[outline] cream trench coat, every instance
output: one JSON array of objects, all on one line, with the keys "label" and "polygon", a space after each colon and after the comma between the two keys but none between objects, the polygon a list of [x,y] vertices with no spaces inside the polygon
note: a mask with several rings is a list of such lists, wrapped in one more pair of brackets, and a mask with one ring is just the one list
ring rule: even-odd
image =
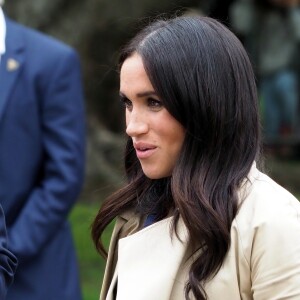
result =
[{"label": "cream trench coat", "polygon": [[[281,299],[290,300],[300,300],[300,204],[297,199],[267,176],[257,170],[254,165],[249,175],[249,179],[239,193],[240,200],[242,204],[238,213],[232,224],[231,233],[231,247],[220,270],[213,279],[209,281],[205,287],[209,300],[277,300]],[[117,285],[117,300],[184,300],[184,287],[188,277],[188,271],[192,260],[187,242],[188,238],[187,230],[182,220],[179,221],[178,231],[181,241],[174,235],[170,237],[170,225],[172,221],[172,217],[165,219],[138,231],[139,225],[139,217],[129,212],[118,217],[112,237],[109,252],[100,300],[114,300],[113,289]]]}]

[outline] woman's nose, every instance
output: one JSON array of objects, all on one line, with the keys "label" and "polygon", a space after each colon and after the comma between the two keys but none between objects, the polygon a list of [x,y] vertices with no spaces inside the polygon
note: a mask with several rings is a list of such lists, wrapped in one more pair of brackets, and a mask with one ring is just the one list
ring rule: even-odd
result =
[{"label": "woman's nose", "polygon": [[134,112],[130,112],[132,113],[127,113],[126,118],[126,133],[131,137],[137,136],[142,134],[147,133],[148,129],[148,125],[146,120],[145,117],[144,117],[138,113]]}]

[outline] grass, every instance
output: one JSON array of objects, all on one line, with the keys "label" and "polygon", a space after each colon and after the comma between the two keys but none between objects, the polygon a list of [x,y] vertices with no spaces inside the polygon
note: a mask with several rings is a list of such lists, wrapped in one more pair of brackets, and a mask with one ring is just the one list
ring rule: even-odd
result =
[{"label": "grass", "polygon": [[[79,262],[81,282],[83,297],[84,300],[98,300],[105,266],[105,261],[97,252],[92,241],[90,233],[90,226],[98,210],[98,206],[94,204],[86,204],[78,203],[71,212],[70,218]],[[112,231],[113,225],[110,225],[104,234],[104,241],[105,245],[108,245]]]}]

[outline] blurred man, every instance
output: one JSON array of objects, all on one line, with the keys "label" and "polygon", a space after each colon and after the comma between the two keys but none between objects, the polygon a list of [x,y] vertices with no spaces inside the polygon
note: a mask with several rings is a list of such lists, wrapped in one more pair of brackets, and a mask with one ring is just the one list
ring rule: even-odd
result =
[{"label": "blurred man", "polygon": [[299,80],[295,66],[299,60],[298,54],[300,42],[300,13],[299,0],[236,0],[231,7],[231,20],[233,28],[243,39],[254,61],[259,78],[260,88],[260,92],[263,99],[264,109],[263,119],[265,139],[266,144],[271,145],[276,145],[284,138],[291,138],[295,135],[299,135],[298,128],[298,104],[299,100],[298,83]]},{"label": "blurred man", "polygon": [[14,282],[7,295],[7,300],[80,300],[81,296],[76,259],[71,233],[67,217],[78,196],[82,186],[84,169],[84,110],[79,59],[74,50],[58,41],[16,23],[4,16],[1,9],[0,20],[1,24],[0,45],[4,45],[1,56],[0,78],[0,201],[6,215],[9,248],[18,257],[19,265]]}]

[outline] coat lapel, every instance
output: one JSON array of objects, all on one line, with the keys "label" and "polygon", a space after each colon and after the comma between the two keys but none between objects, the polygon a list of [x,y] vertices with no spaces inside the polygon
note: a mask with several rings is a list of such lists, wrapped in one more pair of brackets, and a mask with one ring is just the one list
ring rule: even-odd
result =
[{"label": "coat lapel", "polygon": [[117,270],[118,250],[118,241],[122,238],[134,233],[138,231],[142,222],[138,216],[131,211],[128,211],[117,217],[115,226],[112,235],[109,248],[107,261],[105,271],[105,276],[103,280],[101,292],[100,296],[100,300],[114,300],[113,292],[117,279],[117,273],[116,268]]},{"label": "coat lapel", "polygon": [[16,25],[11,21],[7,18],[5,18],[7,31],[6,32],[6,50],[5,54],[1,57],[0,68],[0,120],[1,120],[11,92],[16,81],[21,71],[24,59],[24,44],[22,36],[18,35],[18,29]]},{"label": "coat lapel", "polygon": [[[174,285],[178,278],[178,273],[181,270],[182,264],[185,260],[187,247],[188,235],[186,228],[181,219],[179,220],[178,233],[180,240],[176,237],[175,232],[171,237],[170,232],[173,218],[171,217],[154,224],[134,234],[119,240],[117,274],[118,272],[118,291],[117,300],[125,300],[129,299],[134,300],[150,300],[154,299],[169,300],[171,296]],[[181,283],[184,288],[185,280],[182,283],[176,282],[177,285]]]}]

